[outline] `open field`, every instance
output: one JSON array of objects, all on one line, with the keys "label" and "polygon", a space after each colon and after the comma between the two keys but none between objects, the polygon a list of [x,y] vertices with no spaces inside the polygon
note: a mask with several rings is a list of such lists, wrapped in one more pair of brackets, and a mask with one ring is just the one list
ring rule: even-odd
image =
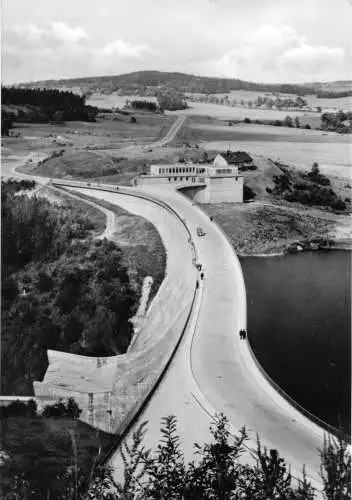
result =
[{"label": "open field", "polygon": [[263,125],[238,123],[230,127],[221,120],[215,118],[199,117],[188,118],[186,125],[180,132],[174,142],[196,144],[207,150],[217,151],[236,150],[244,150],[251,154],[280,161],[302,169],[310,168],[314,161],[318,162],[323,173],[329,174],[347,179],[351,179],[352,169],[352,151],[351,136],[347,134],[343,135],[333,132],[329,132]]},{"label": "open field", "polygon": [[[231,145],[231,149],[236,150],[243,150],[255,155],[259,155],[286,163],[292,166],[305,169],[309,169],[316,160],[322,172],[328,175],[335,175],[351,181],[352,168],[351,155],[351,144],[319,143],[299,143],[284,141],[279,142],[257,141],[234,141]],[[223,151],[228,149],[228,141],[210,141],[203,144],[204,149]]]},{"label": "open field", "polygon": [[[128,95],[124,96],[115,94],[105,95],[94,94],[87,100],[87,104],[99,107],[103,107],[107,108],[118,107],[122,108],[125,104],[126,100],[146,100],[156,102],[155,96],[142,96]],[[332,110],[352,110],[352,97],[336,98],[318,98],[314,95],[307,95],[303,97],[307,102],[307,106],[314,108],[321,106],[322,112]],[[235,90],[227,94],[212,94],[218,98],[228,96],[230,100],[245,101],[255,101],[258,96],[263,96],[268,95],[274,99],[278,96],[282,98],[296,98],[296,94],[281,93],[273,94],[265,92],[242,90]],[[204,103],[203,106],[212,106],[206,110],[213,110],[213,113],[207,112],[205,114],[221,114],[217,107],[226,108],[228,113],[239,113],[248,111],[252,113],[254,111],[259,113],[266,110],[262,110],[243,108],[235,108],[228,106],[221,106],[214,104],[208,104]],[[197,103],[189,102],[190,108],[194,108],[203,103]],[[185,95],[198,97],[205,94],[193,93],[188,93]],[[287,111],[277,112],[287,114]],[[278,116],[272,119],[280,119]],[[299,111],[294,114],[301,114]],[[189,109],[189,114],[193,114]],[[274,111],[267,110],[271,113]],[[261,113],[260,117],[264,116]]]},{"label": "open field", "polygon": [[225,119],[243,120],[247,117],[253,120],[257,119],[264,120],[274,120],[278,119],[281,120],[288,114],[293,117],[298,116],[300,117],[304,115],[316,117],[317,114],[312,112],[294,111],[286,111],[243,108],[245,107],[234,107],[221,105],[196,102],[189,102],[189,109],[181,110],[174,112],[168,112],[168,114],[183,114],[187,116],[195,115],[212,116]]},{"label": "open field", "polygon": [[156,97],[152,96],[146,96],[144,97],[132,95],[122,95],[112,94],[106,95],[94,94],[87,99],[87,104],[90,105],[102,108],[111,108],[116,107],[123,108],[125,104],[126,100],[145,100],[155,102],[157,101]]},{"label": "open field", "polygon": [[108,148],[131,144],[144,144],[155,141],[165,135],[174,121],[174,117],[149,113],[131,113],[136,119],[138,123],[131,123],[131,116],[119,114],[109,115],[107,119],[98,118],[96,122],[67,122],[62,125],[15,123],[14,132],[19,133],[19,137],[4,137],[1,144],[6,148],[16,148],[16,151],[22,150],[46,148],[58,146],[73,146],[91,148]]},{"label": "open field", "polygon": [[284,141],[284,142],[335,143],[341,143],[345,144],[350,142],[352,137],[347,134],[343,135],[334,132],[326,132],[315,130],[307,130],[302,128],[276,127],[278,126],[256,124],[238,123],[231,126],[219,120],[210,120],[207,122],[197,123],[197,120],[188,120],[185,130],[189,129],[196,132],[196,137],[200,142],[214,140],[218,137],[222,140],[257,141],[279,142]]},{"label": "open field", "polygon": [[[334,98],[319,98],[314,95],[306,95],[302,97],[307,101],[307,106],[314,108],[319,106],[322,108],[322,112],[334,109],[352,110],[352,97]],[[227,94],[211,94],[219,98],[227,96],[230,101],[235,100],[239,103],[241,100],[248,101],[256,101],[257,98],[267,96],[274,99],[279,96],[281,99],[290,98],[296,99],[297,95],[296,94],[284,93],[280,92],[276,93],[244,90],[234,90]],[[186,95],[199,97],[205,94],[194,93]]]}]

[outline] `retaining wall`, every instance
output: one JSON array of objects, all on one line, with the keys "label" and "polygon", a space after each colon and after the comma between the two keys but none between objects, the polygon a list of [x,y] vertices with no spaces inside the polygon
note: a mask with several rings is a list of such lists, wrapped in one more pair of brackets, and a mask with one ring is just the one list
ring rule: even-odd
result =
[{"label": "retaining wall", "polygon": [[87,184],[78,182],[54,181],[55,185],[78,190],[84,193],[119,205],[131,212],[145,217],[156,226],[167,250],[167,260],[165,278],[148,311],[145,324],[135,339],[132,347],[126,354],[105,358],[94,358],[55,351],[48,351],[49,365],[43,381],[34,383],[35,395],[43,401],[71,396],[76,399],[82,411],[81,420],[108,432],[121,433],[123,429],[131,421],[162,375],[181,338],[190,314],[196,288],[195,250],[187,226],[177,213],[161,202],[148,195],[137,193],[130,189],[115,191],[110,187],[92,185],[87,189]]}]

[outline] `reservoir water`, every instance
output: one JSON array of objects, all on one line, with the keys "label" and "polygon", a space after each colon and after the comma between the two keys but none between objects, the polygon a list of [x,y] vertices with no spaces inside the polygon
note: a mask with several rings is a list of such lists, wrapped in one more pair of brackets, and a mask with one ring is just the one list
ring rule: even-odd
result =
[{"label": "reservoir water", "polygon": [[341,422],[345,430],[350,432],[351,382],[351,253],[347,251],[336,251],[320,252],[316,251],[270,258],[248,257],[240,259],[246,283],[248,307],[248,334],[251,345],[260,363],[275,382],[300,404],[312,413],[335,427]]}]

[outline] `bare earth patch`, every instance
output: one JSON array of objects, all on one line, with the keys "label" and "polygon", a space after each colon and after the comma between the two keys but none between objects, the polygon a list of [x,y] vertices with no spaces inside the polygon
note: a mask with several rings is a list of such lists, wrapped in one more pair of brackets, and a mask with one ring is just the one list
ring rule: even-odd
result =
[{"label": "bare earth patch", "polygon": [[237,253],[242,256],[262,254],[272,255],[283,252],[290,245],[295,242],[305,240],[312,240],[316,238],[327,238],[329,234],[335,231],[336,221],[311,215],[306,211],[294,211],[282,206],[277,206],[265,203],[258,202],[250,204],[228,204],[204,205],[204,209],[219,224],[229,237]]}]

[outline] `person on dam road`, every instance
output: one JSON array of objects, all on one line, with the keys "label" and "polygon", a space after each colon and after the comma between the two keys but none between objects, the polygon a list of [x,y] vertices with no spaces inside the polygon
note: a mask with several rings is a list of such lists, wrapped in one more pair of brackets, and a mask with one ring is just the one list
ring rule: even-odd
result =
[{"label": "person on dam road", "polygon": [[240,337],[241,340],[245,340],[246,338],[247,333],[245,329],[241,329],[239,333]]},{"label": "person on dam road", "polygon": [[204,273],[202,272],[201,271],[200,276],[201,280],[204,280]]}]

